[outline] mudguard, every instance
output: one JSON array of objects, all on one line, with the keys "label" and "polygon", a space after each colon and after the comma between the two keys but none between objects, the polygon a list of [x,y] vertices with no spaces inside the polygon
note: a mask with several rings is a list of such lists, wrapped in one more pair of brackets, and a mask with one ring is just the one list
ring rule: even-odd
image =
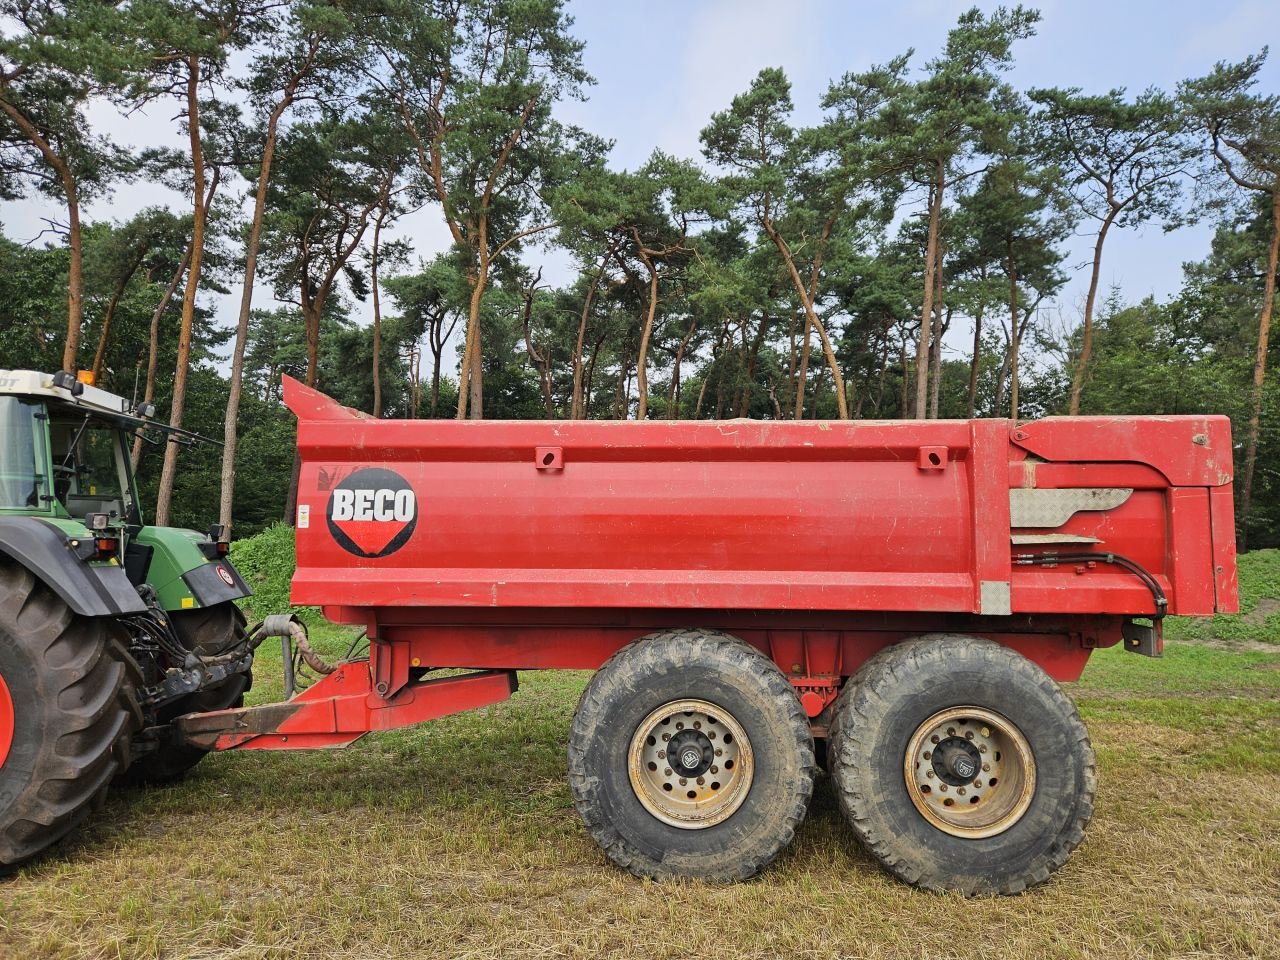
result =
[{"label": "mudguard", "polygon": [[71,548],[68,536],[55,526],[41,519],[27,516],[0,516],[0,554],[6,555],[22,565],[57,594],[75,613],[86,616],[113,616],[144,612],[147,608],[121,566],[109,564],[89,564],[79,558]]}]

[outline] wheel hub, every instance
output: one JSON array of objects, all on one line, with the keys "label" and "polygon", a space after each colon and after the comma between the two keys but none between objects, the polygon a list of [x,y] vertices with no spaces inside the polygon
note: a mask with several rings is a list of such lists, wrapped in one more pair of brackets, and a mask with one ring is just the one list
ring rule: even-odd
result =
[{"label": "wheel hub", "polygon": [[679,772],[685,778],[702,776],[712,766],[714,758],[714,748],[711,740],[701,730],[687,729],[679,732],[670,739],[666,752],[668,765]]},{"label": "wheel hub", "polygon": [[931,762],[934,772],[941,781],[953,786],[960,786],[972,783],[981,769],[982,760],[979,750],[970,741],[957,737],[949,737],[941,742],[932,752]]},{"label": "wheel hub", "polygon": [[754,771],[752,752],[745,730],[729,712],[707,701],[691,699],[668,702],[650,713],[635,729],[628,754],[628,770],[633,790],[641,805],[659,821],[685,829],[703,829],[724,821],[740,807],[749,792]]},{"label": "wheel hub", "polygon": [[909,741],[904,758],[904,775],[909,798],[926,821],[951,836],[975,839],[999,835],[1017,823],[1030,807],[1036,784],[1036,761],[1029,744],[1015,724],[997,712],[975,706],[957,706],[936,713],[918,726]]},{"label": "wheel hub", "polygon": [[13,743],[15,724],[15,716],[12,698],[8,687],[3,677],[0,675],[0,768],[4,765]]}]

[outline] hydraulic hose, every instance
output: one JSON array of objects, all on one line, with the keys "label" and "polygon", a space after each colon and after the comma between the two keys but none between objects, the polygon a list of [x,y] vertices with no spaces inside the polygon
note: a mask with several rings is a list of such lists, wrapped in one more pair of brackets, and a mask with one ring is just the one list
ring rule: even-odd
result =
[{"label": "hydraulic hose", "polygon": [[1168,601],[1163,589],[1154,576],[1147,570],[1135,562],[1118,554],[1107,553],[1075,552],[1070,553],[1018,554],[1013,555],[1013,564],[1021,565],[1055,566],[1059,564],[1090,563],[1103,563],[1118,566],[1134,574],[1151,592],[1155,606],[1155,612],[1150,616],[1157,622],[1164,618],[1168,609]]}]

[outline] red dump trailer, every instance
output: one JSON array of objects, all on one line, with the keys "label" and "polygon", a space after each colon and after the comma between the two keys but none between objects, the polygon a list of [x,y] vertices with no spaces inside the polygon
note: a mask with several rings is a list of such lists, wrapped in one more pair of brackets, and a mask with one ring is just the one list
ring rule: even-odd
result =
[{"label": "red dump trailer", "polygon": [[364,735],[492,703],[512,695],[519,669],[595,669],[569,731],[569,780],[583,822],[611,860],[647,877],[746,878],[769,864],[803,821],[817,775],[816,742],[853,832],[884,867],[903,880],[929,889],[1013,893],[1046,879],[1080,843],[1092,811],[1096,770],[1087,732],[1058,682],[1077,679],[1092,650],[1113,645],[1158,656],[1165,614],[1202,615],[1237,609],[1230,428],[1226,418],[1193,416],[877,422],[462,422],[373,420],[287,379],[284,398],[298,418],[297,566],[292,601],[368,631],[369,658],[346,663],[286,703],[188,716],[177,724],[189,744],[220,749],[285,749],[344,746]]}]

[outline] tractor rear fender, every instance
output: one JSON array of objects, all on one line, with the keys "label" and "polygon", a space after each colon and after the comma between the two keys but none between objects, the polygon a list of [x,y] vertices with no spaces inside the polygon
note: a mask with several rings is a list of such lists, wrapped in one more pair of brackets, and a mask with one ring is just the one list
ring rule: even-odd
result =
[{"label": "tractor rear fender", "polygon": [[122,567],[112,564],[89,564],[76,555],[66,533],[42,519],[24,516],[0,516],[0,554],[6,555],[23,566],[58,595],[75,613],[86,616],[113,616],[144,612],[146,607]]},{"label": "tractor rear fender", "polygon": [[227,558],[219,557],[211,560],[204,550],[209,544],[209,536],[192,530],[172,527],[143,526],[132,542],[151,551],[145,570],[145,580],[156,590],[160,608],[169,611],[208,607],[252,595],[252,591]]}]

